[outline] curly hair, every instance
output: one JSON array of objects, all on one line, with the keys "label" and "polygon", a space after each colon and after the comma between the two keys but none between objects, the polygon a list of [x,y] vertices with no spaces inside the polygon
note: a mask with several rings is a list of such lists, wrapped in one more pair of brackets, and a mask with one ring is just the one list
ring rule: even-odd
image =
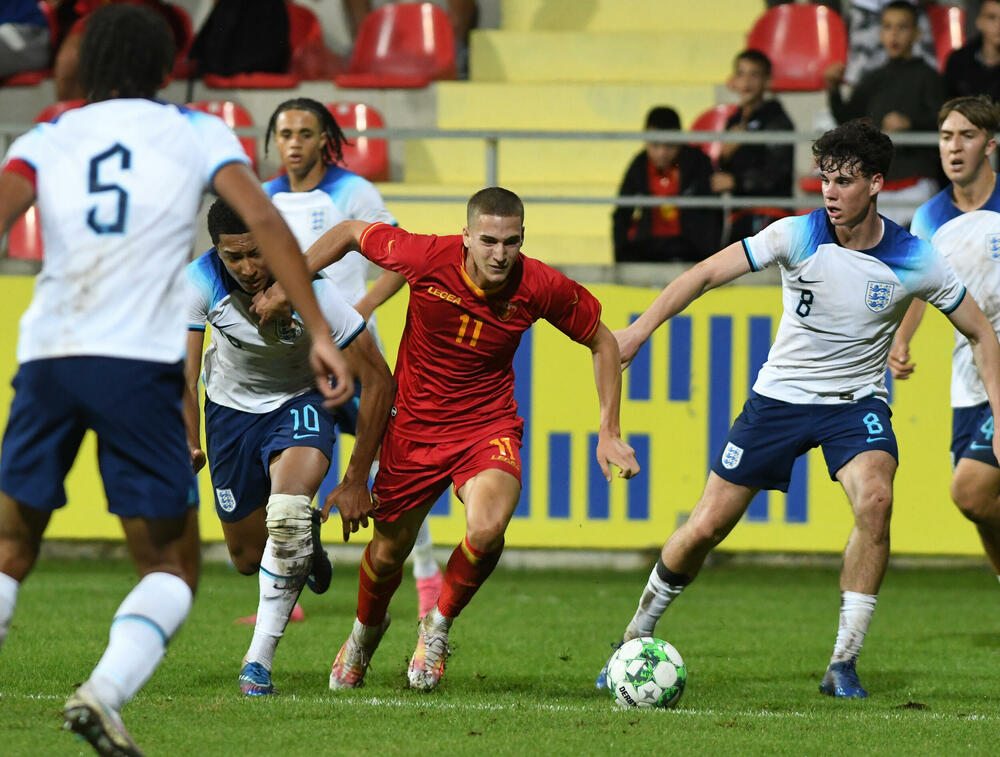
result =
[{"label": "curly hair", "polygon": [[856,119],[844,123],[822,135],[813,145],[812,150],[813,156],[819,169],[824,172],[832,172],[840,170],[846,173],[856,171],[866,178],[879,174],[884,176],[888,173],[894,154],[894,149],[891,139],[884,133],[871,124],[868,119]]},{"label": "curly hair", "polygon": [[208,230],[213,243],[217,245],[222,234],[233,235],[249,233],[249,230],[242,218],[223,200],[220,198],[215,200],[208,211],[207,222]]},{"label": "curly hair", "polygon": [[174,56],[174,43],[168,26],[162,17],[149,8],[127,4],[115,4],[101,7],[88,18],[79,54],[79,78],[89,101],[93,102],[115,98],[152,98],[163,83],[172,65]]}]

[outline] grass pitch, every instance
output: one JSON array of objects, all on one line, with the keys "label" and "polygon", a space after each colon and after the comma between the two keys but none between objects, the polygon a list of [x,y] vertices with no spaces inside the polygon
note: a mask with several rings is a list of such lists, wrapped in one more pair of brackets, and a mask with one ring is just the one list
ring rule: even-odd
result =
[{"label": "grass pitch", "polygon": [[[224,566],[207,564],[193,612],[155,676],[124,712],[125,722],[148,756],[201,755],[477,754],[914,755],[949,753],[996,756],[1000,726],[1000,586],[987,570],[970,568],[889,570],[858,669],[871,697],[866,701],[838,701],[820,695],[817,689],[834,641],[838,610],[837,571],[823,568],[721,565],[708,568],[668,612],[656,633],[678,647],[689,668],[688,688],[675,711],[617,710],[607,692],[594,691],[593,679],[631,613],[648,574],[635,572],[507,570],[501,565],[452,629],[453,653],[440,689],[427,695],[405,689],[405,670],[416,639],[415,593],[408,575],[389,610],[394,618],[361,691],[333,693],[326,688],[329,666],[350,628],[356,596],[356,566],[337,565],[331,591],[322,597],[303,594],[306,622],[290,625],[276,656],[274,677],[280,696],[245,699],[238,694],[237,675],[251,630],[232,621],[255,610],[257,583]],[[135,580],[131,566],[115,562],[45,561],[22,587],[13,626],[0,655],[0,755],[91,755],[88,745],[59,730],[63,700],[94,666],[105,644],[109,619]]]}]

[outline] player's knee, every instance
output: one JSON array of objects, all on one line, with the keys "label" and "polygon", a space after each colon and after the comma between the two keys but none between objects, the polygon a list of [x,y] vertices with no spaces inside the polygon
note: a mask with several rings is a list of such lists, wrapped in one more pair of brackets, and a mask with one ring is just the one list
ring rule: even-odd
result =
[{"label": "player's knee", "polygon": [[235,568],[240,574],[249,576],[254,574],[258,571],[262,557],[262,549],[248,549],[242,546],[230,547],[229,554]]},{"label": "player's knee", "polygon": [[468,525],[466,537],[470,545],[479,552],[490,553],[498,550],[503,546],[506,522],[497,520]]},{"label": "player's knee", "polygon": [[311,499],[307,496],[303,495],[272,494],[269,498],[266,509],[266,525],[269,536],[276,545],[298,545],[306,541],[311,542],[312,517]]},{"label": "player's knee", "polygon": [[861,493],[855,505],[855,520],[859,529],[868,533],[888,537],[893,500],[891,485],[878,483],[866,487]]},{"label": "player's knee", "polygon": [[985,522],[992,514],[995,518],[999,509],[997,499],[974,482],[957,475],[952,481],[950,491],[952,499],[964,517],[975,523]]},{"label": "player's knee", "polygon": [[372,542],[368,552],[368,558],[374,570],[380,575],[387,575],[401,568],[407,556],[407,546],[397,541],[384,538],[375,538]]}]

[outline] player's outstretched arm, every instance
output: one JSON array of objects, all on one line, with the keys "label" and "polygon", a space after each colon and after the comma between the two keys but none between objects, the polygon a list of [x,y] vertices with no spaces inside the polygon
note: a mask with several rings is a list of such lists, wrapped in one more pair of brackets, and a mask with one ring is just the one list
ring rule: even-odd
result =
[{"label": "player's outstretched arm", "polygon": [[399,291],[406,282],[405,276],[392,271],[384,270],[377,279],[365,296],[353,306],[367,321],[375,310]]},{"label": "player's outstretched arm", "polygon": [[328,496],[322,508],[324,522],[333,506],[337,508],[342,520],[344,542],[348,541],[350,534],[368,525],[368,516],[372,513],[373,505],[367,484],[369,472],[382,441],[393,405],[396,387],[391,371],[366,328],[345,350],[345,356],[353,373],[358,377],[362,386],[354,447],[342,481]]},{"label": "player's outstretched arm", "polygon": [[740,242],[736,242],[690,268],[669,284],[639,318],[628,327],[614,333],[621,353],[621,363],[626,367],[655,329],[668,319],[681,312],[692,302],[706,292],[729,282],[750,271],[750,264]]},{"label": "player's outstretched arm", "polygon": [[889,356],[889,365],[893,378],[903,380],[909,378],[914,372],[916,364],[911,362],[910,349],[910,343],[920,324],[926,308],[926,302],[914,298],[894,336],[894,340]]},{"label": "player's outstretched arm", "polygon": [[600,424],[596,454],[598,462],[606,479],[610,482],[612,478],[611,464],[620,468],[619,477],[628,479],[637,474],[640,469],[633,449],[621,439],[620,422],[621,373],[618,347],[614,336],[601,321],[589,346],[592,352],[595,378],[600,406]]},{"label": "player's outstretched arm", "polygon": [[184,371],[185,377],[185,389],[183,399],[183,414],[192,468],[196,474],[206,463],[206,456],[201,446],[200,433],[200,411],[198,385],[201,372],[204,332],[192,329],[188,331],[187,348]]},{"label": "player's outstretched arm", "polygon": [[316,376],[317,387],[326,399],[326,405],[333,406],[341,405],[353,396],[354,382],[343,356],[331,339],[330,328],[322,314],[314,294],[298,244],[282,218],[247,167],[240,163],[231,163],[220,168],[214,179],[214,188],[243,220],[255,237],[269,270],[282,285],[312,339],[310,362]]},{"label": "player's outstretched arm", "polygon": [[17,218],[29,208],[35,199],[35,191],[30,181],[24,177],[11,171],[0,172],[0,238],[4,237]]},{"label": "player's outstretched arm", "polygon": [[[336,225],[323,234],[305,253],[306,268],[310,276],[315,274],[342,258],[349,250],[360,250],[360,236],[370,224],[366,222],[356,221],[345,221]],[[263,324],[275,318],[286,318],[290,313],[288,302],[289,298],[279,282],[254,296],[251,311],[255,313]],[[367,321],[368,316],[363,314]]]},{"label": "player's outstretched arm", "polygon": [[[986,390],[994,418],[994,425],[1000,428],[1000,343],[992,326],[973,298],[967,294],[959,305],[948,317],[957,330],[969,340],[977,368]],[[994,434],[992,439],[994,455],[1000,459],[1000,434]]]}]

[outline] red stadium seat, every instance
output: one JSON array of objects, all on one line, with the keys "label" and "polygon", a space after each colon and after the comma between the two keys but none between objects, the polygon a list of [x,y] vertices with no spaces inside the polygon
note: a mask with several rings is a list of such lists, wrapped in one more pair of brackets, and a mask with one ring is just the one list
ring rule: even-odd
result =
[{"label": "red stadium seat", "polygon": [[230,76],[223,76],[215,74],[206,74],[203,80],[206,87],[221,89],[292,89],[297,87],[300,81],[300,77],[294,74],[286,73],[254,72],[237,74]]},{"label": "red stadium seat", "polygon": [[843,21],[837,13],[826,6],[811,4],[783,4],[769,9],[756,21],[747,38],[747,47],[765,53],[772,62],[772,89],[776,91],[819,91],[825,89],[824,72],[831,63],[847,61],[847,36]]},{"label": "red stadium seat", "polygon": [[[389,177],[388,147],[386,140],[359,136],[350,140],[351,144],[343,147],[343,161],[346,168],[372,181],[387,181]],[[345,129],[353,128],[362,131],[371,128],[384,128],[384,120],[379,112],[366,104],[342,102],[325,105],[340,126]]]},{"label": "red stadium seat", "polygon": [[[720,104],[713,107],[699,115],[690,126],[691,131],[724,131],[729,118],[739,110],[739,106],[735,104]],[[692,146],[698,146],[711,160],[714,168],[718,171],[723,144],[720,140],[707,143],[696,143]]]},{"label": "red stadium seat", "polygon": [[11,227],[8,234],[8,257],[13,259],[30,260],[41,260],[43,256],[43,246],[41,234],[41,224],[34,204],[17,219]]},{"label": "red stadium seat", "polygon": [[[254,125],[252,117],[246,109],[234,102],[221,100],[213,100],[188,103],[186,107],[220,117],[230,128],[250,127]],[[240,136],[239,140],[251,162],[252,170],[257,171],[257,143],[255,137]]]},{"label": "red stadium seat", "polygon": [[344,71],[344,61],[324,44],[322,27],[316,15],[308,8],[289,2],[286,3],[289,19],[290,55],[289,73],[297,76],[304,80],[330,80]]},{"label": "red stadium seat", "polygon": [[312,42],[323,42],[323,33],[321,25],[315,13],[309,9],[291,2],[286,2],[289,20],[289,30],[290,46],[292,50],[301,45]]},{"label": "red stadium seat", "polygon": [[347,72],[334,78],[338,87],[368,88],[423,87],[435,80],[456,78],[453,27],[447,13],[433,4],[425,3],[394,3],[375,9],[366,16],[359,30]]},{"label": "red stadium seat", "polygon": [[51,122],[67,111],[83,106],[88,102],[84,99],[71,99],[73,100],[60,101],[49,105],[44,108],[38,113],[34,119],[35,123]]},{"label": "red stadium seat", "polygon": [[930,21],[939,71],[943,72],[950,54],[965,44],[965,10],[959,7],[930,4],[926,9]]}]

